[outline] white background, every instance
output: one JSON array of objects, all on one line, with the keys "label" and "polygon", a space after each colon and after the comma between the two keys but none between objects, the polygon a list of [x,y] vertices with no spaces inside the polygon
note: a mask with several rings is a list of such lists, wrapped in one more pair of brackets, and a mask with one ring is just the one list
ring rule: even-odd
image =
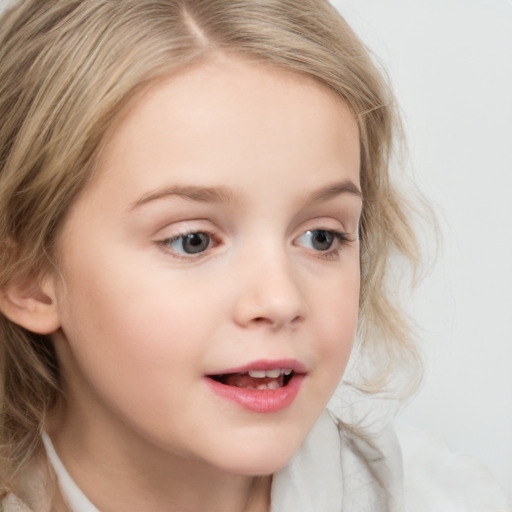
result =
[{"label": "white background", "polygon": [[[419,291],[414,308],[416,318],[423,329],[424,351],[427,357],[427,374],[423,389],[404,415],[407,421],[437,434],[454,450],[469,453],[484,462],[512,495],[512,107],[512,0],[333,0],[337,7],[388,68],[404,114],[414,168],[421,185],[438,210],[444,244],[437,266]],[[0,8],[8,2],[0,0]]]},{"label": "white background", "polygon": [[438,435],[452,450],[468,453],[485,463],[512,497],[512,13],[512,0],[332,0],[334,4],[387,68],[404,115],[413,168],[421,187],[433,203],[439,217],[442,245],[436,266],[417,293],[412,312],[422,328],[423,349],[427,362],[426,380],[418,396],[404,413],[406,421]]}]

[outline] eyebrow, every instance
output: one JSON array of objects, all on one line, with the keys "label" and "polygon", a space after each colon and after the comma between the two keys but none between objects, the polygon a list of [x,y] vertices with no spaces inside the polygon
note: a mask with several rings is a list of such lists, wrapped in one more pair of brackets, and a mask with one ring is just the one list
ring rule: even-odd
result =
[{"label": "eyebrow", "polygon": [[144,195],[131,205],[130,210],[136,209],[150,202],[171,196],[176,196],[198,202],[211,203],[231,203],[234,199],[233,193],[225,187],[207,187],[188,185],[184,186],[176,185],[159,189]]},{"label": "eyebrow", "polygon": [[[216,187],[207,187],[191,185],[176,185],[156,190],[144,195],[131,204],[130,210],[134,210],[150,202],[172,196],[175,196],[198,202],[211,203],[230,203],[234,202],[234,195],[232,191],[227,188],[222,186]],[[315,204],[329,200],[344,194],[349,194],[362,198],[361,190],[350,179],[345,181],[324,187],[307,196],[306,203]]]},{"label": "eyebrow", "polygon": [[343,194],[349,194],[357,197],[362,198],[362,193],[359,187],[351,180],[345,180],[345,181],[331,185],[330,185],[312,193],[308,198],[307,203],[315,204],[333,199]]}]

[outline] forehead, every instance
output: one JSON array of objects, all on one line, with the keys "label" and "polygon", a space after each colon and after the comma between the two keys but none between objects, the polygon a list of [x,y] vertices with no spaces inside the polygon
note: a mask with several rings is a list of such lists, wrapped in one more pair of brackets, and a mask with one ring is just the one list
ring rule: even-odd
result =
[{"label": "forehead", "polygon": [[[356,118],[335,92],[311,78],[296,72],[246,60],[224,56],[209,60],[185,69],[154,84],[132,103],[105,143],[97,168],[100,174],[108,175],[121,168],[125,174],[131,169],[145,170],[140,175],[142,187],[150,186],[153,177],[155,187],[165,174],[178,170],[190,180],[207,185],[218,185],[219,178],[227,186],[242,176],[246,181],[251,177],[254,182],[264,180],[269,172],[276,178],[272,171],[288,166],[289,173],[307,169],[313,187],[318,168],[351,171],[350,178],[359,183],[359,138]],[[291,177],[284,172],[283,179],[287,181]]]}]

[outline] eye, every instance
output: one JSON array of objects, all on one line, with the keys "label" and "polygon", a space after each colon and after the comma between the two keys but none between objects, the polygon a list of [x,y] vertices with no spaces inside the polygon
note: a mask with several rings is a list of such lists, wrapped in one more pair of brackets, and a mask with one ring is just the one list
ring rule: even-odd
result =
[{"label": "eye", "polygon": [[329,251],[337,241],[342,242],[347,240],[344,234],[340,232],[328,230],[308,230],[297,239],[297,244],[314,249],[316,251]]},{"label": "eye", "polygon": [[179,254],[188,255],[192,255],[204,252],[211,246],[211,236],[204,232],[193,232],[174,237],[163,242],[163,245],[167,248]]}]

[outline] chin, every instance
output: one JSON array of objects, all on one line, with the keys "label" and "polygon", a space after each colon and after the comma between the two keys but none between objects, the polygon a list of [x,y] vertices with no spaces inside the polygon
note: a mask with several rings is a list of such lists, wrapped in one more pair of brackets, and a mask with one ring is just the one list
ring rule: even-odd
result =
[{"label": "chin", "polygon": [[220,465],[223,470],[229,473],[248,476],[255,476],[270,475],[275,473],[287,465],[299,448],[303,440],[303,437],[296,440],[289,438],[285,440],[277,436],[272,439],[260,440],[254,440],[239,447],[234,442],[227,457],[223,457]]}]

